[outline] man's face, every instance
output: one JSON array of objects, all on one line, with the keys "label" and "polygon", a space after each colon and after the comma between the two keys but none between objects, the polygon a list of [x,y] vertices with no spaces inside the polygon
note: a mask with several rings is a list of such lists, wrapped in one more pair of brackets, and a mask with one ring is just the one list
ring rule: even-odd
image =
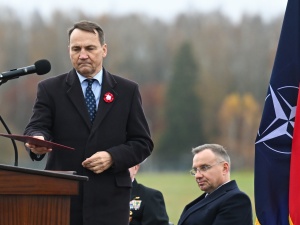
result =
[{"label": "man's face", "polygon": [[98,33],[96,32],[94,33],[83,31],[79,29],[75,29],[70,36],[69,51],[70,58],[74,68],[82,75],[88,78],[94,77],[102,68],[102,63],[107,54],[107,48],[106,44],[101,46]]},{"label": "man's face", "polygon": [[207,193],[211,193],[212,192],[222,184],[227,181],[229,169],[228,167],[228,163],[221,160],[218,160],[211,150],[207,149],[194,155],[192,168],[193,167],[198,169],[197,173],[195,174],[195,178],[198,185],[201,190]]}]

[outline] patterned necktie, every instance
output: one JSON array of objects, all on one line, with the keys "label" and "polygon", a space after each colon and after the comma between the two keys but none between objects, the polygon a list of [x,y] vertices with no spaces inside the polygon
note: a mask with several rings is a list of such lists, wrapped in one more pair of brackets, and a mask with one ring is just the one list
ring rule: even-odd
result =
[{"label": "patterned necktie", "polygon": [[96,100],[94,94],[92,90],[92,85],[95,80],[96,79],[86,79],[85,81],[89,82],[88,83],[88,85],[86,89],[85,98],[86,104],[88,109],[89,117],[90,115],[90,120],[92,123],[94,119],[96,114]]}]

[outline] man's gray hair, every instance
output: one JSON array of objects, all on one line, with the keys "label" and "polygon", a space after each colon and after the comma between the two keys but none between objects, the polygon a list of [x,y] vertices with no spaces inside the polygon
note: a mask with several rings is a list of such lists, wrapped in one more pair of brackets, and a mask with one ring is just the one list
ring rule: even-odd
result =
[{"label": "man's gray hair", "polygon": [[216,156],[219,160],[224,161],[226,161],[229,165],[231,164],[229,155],[224,147],[218,144],[205,144],[201,145],[192,149],[192,151],[193,155],[194,155],[198,153],[208,149],[212,151]]}]

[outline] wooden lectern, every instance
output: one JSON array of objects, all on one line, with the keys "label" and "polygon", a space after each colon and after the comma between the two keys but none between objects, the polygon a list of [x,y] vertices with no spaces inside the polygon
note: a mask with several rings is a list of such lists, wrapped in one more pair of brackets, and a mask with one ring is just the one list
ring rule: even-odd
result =
[{"label": "wooden lectern", "polygon": [[70,225],[70,199],[72,195],[77,195],[79,192],[79,181],[88,181],[88,177],[75,175],[71,172],[39,170],[25,168],[5,165],[0,164],[0,225]]}]

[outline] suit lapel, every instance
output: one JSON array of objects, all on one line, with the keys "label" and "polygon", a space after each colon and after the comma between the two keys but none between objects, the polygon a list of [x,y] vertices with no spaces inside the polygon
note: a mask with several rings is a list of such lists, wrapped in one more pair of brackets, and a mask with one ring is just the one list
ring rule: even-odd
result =
[{"label": "suit lapel", "polygon": [[134,181],[132,183],[131,195],[131,199],[132,201],[135,197],[139,196],[139,189],[140,191],[139,186],[135,178]]},{"label": "suit lapel", "polygon": [[[101,92],[100,98],[98,106],[98,110],[95,119],[94,124],[92,129],[92,133],[94,132],[101,123],[107,114],[118,100],[118,94],[114,89],[114,88],[117,84],[115,80],[112,76],[112,75],[108,73],[104,68],[103,71],[103,78]],[[103,98],[106,93],[110,93],[114,96],[114,100],[111,102],[105,102]]]},{"label": "suit lapel", "polygon": [[86,105],[82,91],[81,85],[77,76],[75,69],[74,69],[70,71],[67,76],[66,81],[68,87],[66,91],[66,92],[69,97],[71,101],[74,105],[76,109],[84,121],[85,124],[89,127],[91,127],[91,124],[89,120],[89,116],[87,110]]},{"label": "suit lapel", "polygon": [[136,180],[135,179],[132,183],[131,195],[130,200],[130,209],[132,218],[135,218],[139,216],[137,215],[141,213],[140,209],[141,209],[142,202],[141,189],[141,185],[138,184]]},{"label": "suit lapel", "polygon": [[178,225],[182,224],[185,219],[192,213],[196,210],[202,207],[208,203],[209,202],[205,201],[205,195],[206,195],[205,193],[190,203],[184,208],[184,212],[180,218]]}]

